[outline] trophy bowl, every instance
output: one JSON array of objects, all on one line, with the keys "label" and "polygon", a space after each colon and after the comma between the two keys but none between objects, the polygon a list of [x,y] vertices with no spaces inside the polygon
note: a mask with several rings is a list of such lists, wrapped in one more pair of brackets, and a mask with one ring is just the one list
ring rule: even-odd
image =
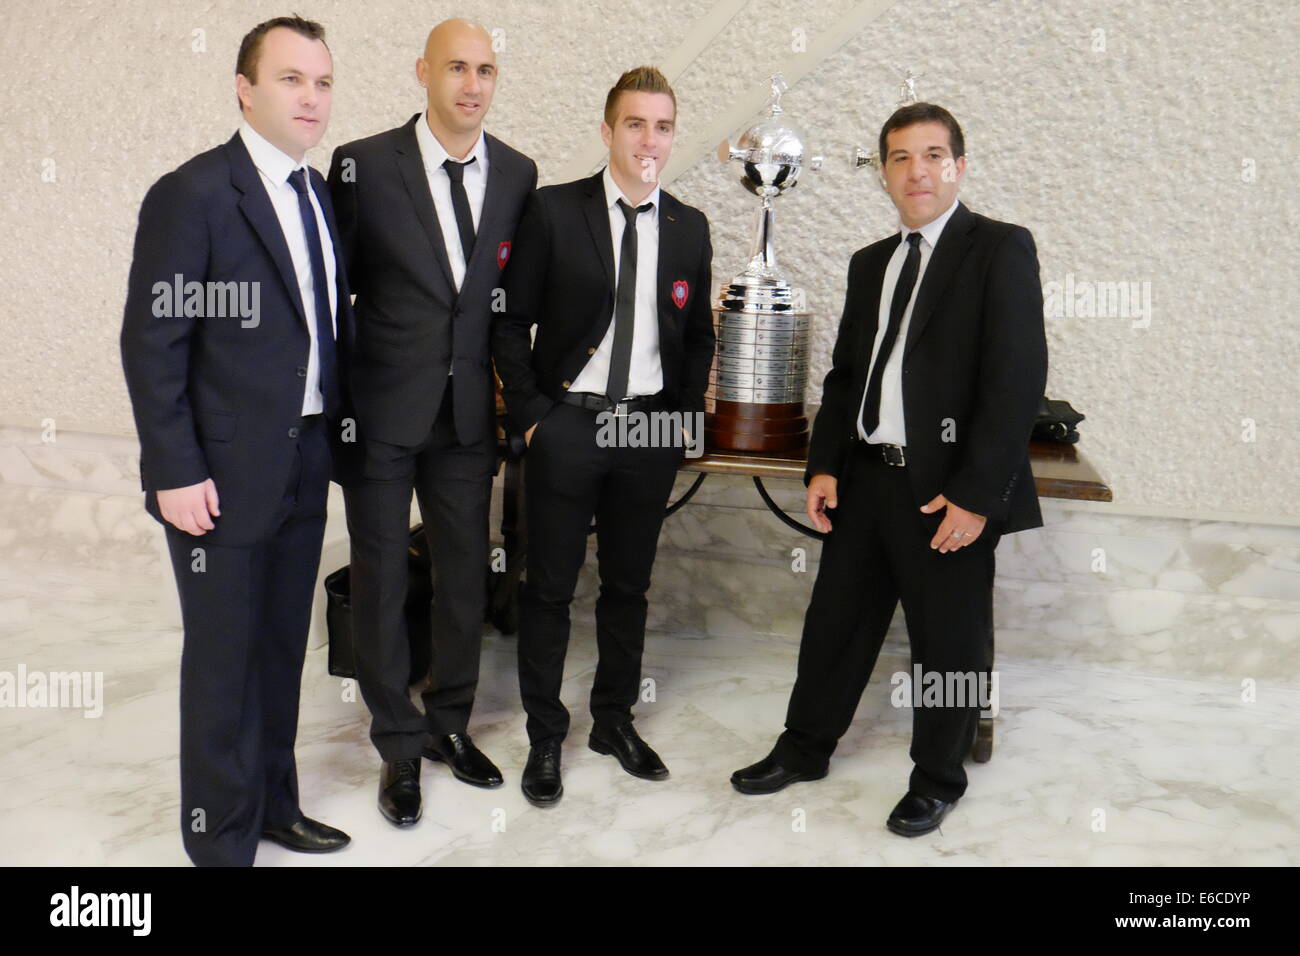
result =
[{"label": "trophy bowl", "polygon": [[744,131],[730,151],[732,157],[742,163],[741,183],[752,193],[763,198],[772,198],[796,186],[804,163],[804,136],[799,129],[784,121],[777,115],[759,122]]}]

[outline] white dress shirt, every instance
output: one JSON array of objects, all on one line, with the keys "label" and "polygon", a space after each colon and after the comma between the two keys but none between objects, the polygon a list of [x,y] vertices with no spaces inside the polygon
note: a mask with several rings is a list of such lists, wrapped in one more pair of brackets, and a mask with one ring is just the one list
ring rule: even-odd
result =
[{"label": "white dress shirt", "polygon": [[[602,176],[609,217],[615,269],[615,290],[621,262],[621,248],[626,219],[617,203],[620,198],[632,209],[650,202],[655,207],[636,216],[637,238],[637,269],[635,288],[634,322],[627,396],[609,396],[614,400],[656,394],[663,389],[663,381],[659,339],[657,291],[659,238],[660,192],[659,184],[641,203],[632,203],[616,185],[607,164]],[[606,394],[616,321],[611,320],[605,335],[597,349],[572,384],[570,391]]]},{"label": "white dress shirt", "polygon": [[880,412],[878,426],[869,436],[864,430],[862,414],[866,395],[864,390],[857,417],[858,436],[867,442],[893,444],[904,448],[906,440],[902,384],[903,360],[912,313],[929,260],[946,224],[957,207],[959,200],[955,200],[948,210],[930,222],[913,231],[900,223],[900,242],[890,259],[883,279],[878,314],[878,325],[868,369],[868,387],[882,341],[886,333],[894,291],[907,254],[907,237],[915,230],[923,236],[919,244],[920,258],[918,273],[910,299],[905,309],[894,345],[884,367],[881,382]]},{"label": "white dress shirt", "polygon": [[455,287],[458,292],[464,280],[467,266],[451,196],[451,182],[443,163],[448,159],[459,162],[475,161],[464,168],[463,182],[471,212],[474,228],[477,233],[486,191],[488,172],[488,159],[484,132],[480,131],[480,136],[469,154],[462,161],[452,157],[433,134],[429,126],[426,110],[416,122],[416,135],[429,187],[434,203],[453,277]]},{"label": "white dress shirt", "polygon": [[[299,207],[298,194],[289,181],[290,173],[305,168],[305,163],[294,160],[263,137],[245,120],[238,130],[271,201],[291,256],[310,340],[306,379],[301,415],[323,413],[323,399],[320,389],[320,366],[317,336],[316,301],[310,255]],[[312,186],[309,171],[306,175],[307,192],[316,220],[327,277],[331,327],[336,328],[337,300],[336,265],[331,236]]]}]

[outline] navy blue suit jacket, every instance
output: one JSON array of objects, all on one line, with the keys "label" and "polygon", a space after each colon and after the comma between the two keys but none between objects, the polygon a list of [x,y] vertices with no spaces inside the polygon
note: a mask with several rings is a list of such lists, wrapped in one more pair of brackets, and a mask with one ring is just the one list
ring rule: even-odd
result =
[{"label": "navy blue suit jacket", "polygon": [[[158,180],[146,194],[139,216],[120,343],[123,366],[141,446],[140,472],[148,511],[161,521],[155,493],[213,479],[221,502],[215,529],[195,541],[241,547],[264,540],[272,531],[297,452],[292,432],[301,416],[310,339],[290,252],[273,205],[239,134],[227,142],[197,156]],[[173,287],[179,275],[182,283],[256,283],[259,305],[256,324],[236,313],[228,317],[167,315],[167,303],[159,301],[163,285]],[[343,364],[354,335],[343,254],[339,246],[330,193],[321,174],[310,168],[310,181],[329,228],[337,267],[337,352]],[[331,422],[329,430],[336,451],[340,435],[339,422]]]}]

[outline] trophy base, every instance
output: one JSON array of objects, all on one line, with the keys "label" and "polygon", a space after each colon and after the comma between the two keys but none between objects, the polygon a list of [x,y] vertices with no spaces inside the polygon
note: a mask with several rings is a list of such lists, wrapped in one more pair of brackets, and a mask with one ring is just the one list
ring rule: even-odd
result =
[{"label": "trophy base", "polygon": [[776,452],[800,452],[807,448],[809,427],[802,402],[779,404],[742,403],[718,400],[714,404],[714,411],[705,415],[705,434],[707,447],[731,451]]}]

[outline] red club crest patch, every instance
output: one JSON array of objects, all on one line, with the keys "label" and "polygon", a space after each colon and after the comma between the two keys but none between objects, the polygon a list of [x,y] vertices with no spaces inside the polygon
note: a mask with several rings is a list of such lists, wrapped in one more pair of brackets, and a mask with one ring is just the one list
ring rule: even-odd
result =
[{"label": "red club crest patch", "polygon": [[672,290],[672,299],[677,308],[683,308],[687,300],[689,293],[689,286],[687,282],[683,280],[678,280],[673,283]]},{"label": "red club crest patch", "polygon": [[500,269],[504,269],[510,256],[511,248],[511,241],[502,241],[499,245],[497,255],[497,264]]}]

